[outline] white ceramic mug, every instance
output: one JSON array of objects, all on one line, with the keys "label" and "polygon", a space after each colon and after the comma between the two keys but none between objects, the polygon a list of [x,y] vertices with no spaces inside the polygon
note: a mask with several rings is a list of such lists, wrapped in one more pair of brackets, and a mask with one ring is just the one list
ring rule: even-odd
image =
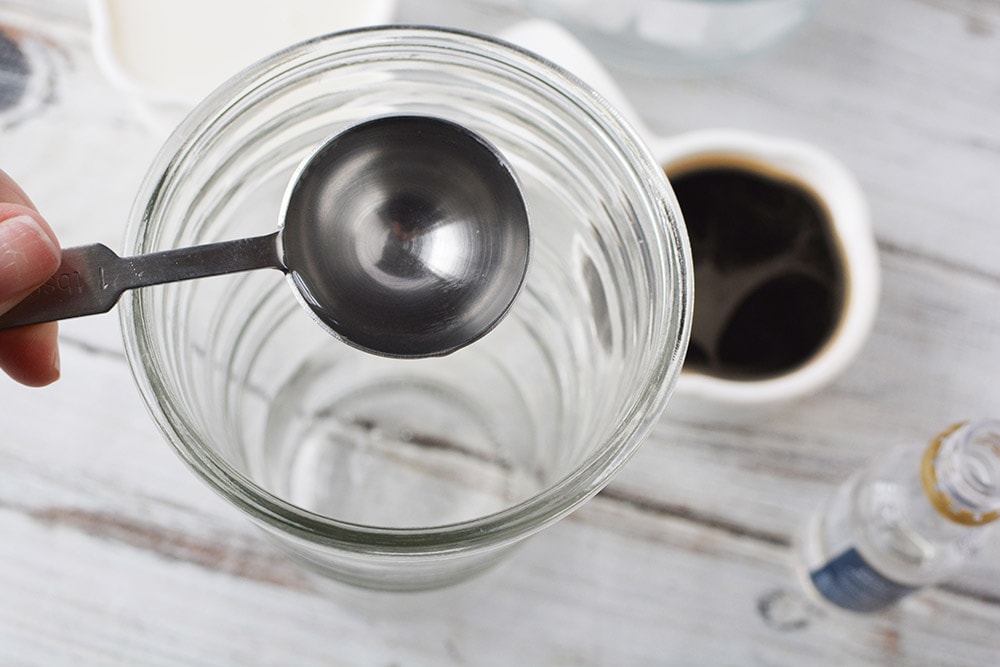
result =
[{"label": "white ceramic mug", "polygon": [[[613,80],[593,56],[567,32],[551,22],[529,21],[505,31],[501,37],[548,58],[587,82],[621,113],[645,139],[652,153],[668,173],[677,163],[719,158],[759,164],[764,171],[783,175],[813,191],[828,211],[832,245],[838,252],[844,275],[844,295],[837,323],[826,343],[804,363],[782,374],[761,379],[729,379],[684,369],[668,408],[668,414],[701,419],[741,419],[786,405],[790,401],[817,391],[841,373],[855,357],[867,338],[876,314],[880,281],[877,255],[866,199],[856,179],[842,163],[820,148],[804,142],[735,129],[706,129],[669,137],[657,137],[645,127]],[[698,288],[695,284],[695,315],[697,319]]]},{"label": "white ceramic mug", "polygon": [[[822,202],[827,214],[832,247],[838,255],[843,271],[843,298],[834,328],[825,343],[803,363],[784,373],[760,379],[730,379],[688,370],[683,372],[671,404],[672,414],[689,414],[701,417],[744,417],[765,408],[777,408],[796,398],[815,392],[838,376],[855,357],[866,340],[876,315],[879,286],[879,270],[867,203],[859,184],[843,164],[821,149],[804,142],[739,130],[703,130],[651,141],[651,150],[669,174],[673,165],[688,161],[721,162],[730,161],[758,165],[764,170],[804,185]],[[697,319],[698,287],[696,283],[695,314]]]}]

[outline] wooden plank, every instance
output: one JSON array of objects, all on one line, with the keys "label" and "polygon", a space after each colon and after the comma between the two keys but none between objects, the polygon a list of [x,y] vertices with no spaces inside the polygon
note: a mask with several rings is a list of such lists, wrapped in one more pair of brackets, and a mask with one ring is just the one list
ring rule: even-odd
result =
[{"label": "wooden plank", "polygon": [[[63,323],[63,381],[37,392],[0,381],[0,664],[285,665],[990,665],[1000,653],[1000,537],[953,582],[915,595],[887,614],[863,618],[825,609],[805,597],[794,566],[794,541],[805,519],[838,482],[879,451],[902,440],[924,439],[955,419],[991,414],[1000,398],[995,369],[1000,367],[1000,275],[995,268],[1000,194],[990,180],[1000,169],[1000,9],[975,1],[844,0],[827,4],[802,39],[736,72],[651,83],[646,77],[622,76],[626,91],[658,133],[728,124],[807,139],[832,150],[857,173],[872,201],[884,275],[882,304],[873,335],[856,363],[834,385],[788,409],[737,425],[698,421],[670,411],[612,486],[567,520],[533,539],[499,570],[457,589],[411,596],[376,595],[335,585],[316,590],[242,515],[208,490],[172,453],[147,416],[128,373],[114,316]],[[0,130],[0,165],[21,180],[68,244],[101,241],[117,248],[134,192],[159,141],[101,76],[90,55],[82,4],[59,0],[44,20],[19,24],[42,34],[56,96],[35,119]],[[466,27],[503,27],[522,12],[510,2],[478,10],[442,2],[402,2],[400,17],[463,21]],[[33,4],[1,0],[0,17],[31,15]]]}]

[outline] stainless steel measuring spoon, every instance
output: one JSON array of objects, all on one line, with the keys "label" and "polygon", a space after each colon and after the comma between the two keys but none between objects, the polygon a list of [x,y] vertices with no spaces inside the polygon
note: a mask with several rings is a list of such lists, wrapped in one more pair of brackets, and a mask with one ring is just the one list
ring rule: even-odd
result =
[{"label": "stainless steel measuring spoon", "polygon": [[514,174],[504,157],[489,143],[462,125],[430,116],[388,116],[357,124],[332,137],[302,163],[286,190],[279,230],[267,235],[121,258],[102,244],[64,249],[61,267],[48,282],[0,318],[0,329],[110,311],[125,290],[156,284],[274,267],[286,273],[314,319],[340,340],[371,353],[394,357],[441,356],[467,345],[491,330],[507,313],[524,283],[529,258],[530,234],[526,206]]}]

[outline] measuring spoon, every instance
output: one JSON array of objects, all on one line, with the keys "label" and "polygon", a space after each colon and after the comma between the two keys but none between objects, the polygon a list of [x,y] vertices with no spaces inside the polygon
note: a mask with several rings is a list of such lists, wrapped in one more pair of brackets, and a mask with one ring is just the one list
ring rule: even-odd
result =
[{"label": "measuring spoon", "polygon": [[528,219],[523,197],[509,164],[492,145],[460,124],[428,116],[388,116],[359,123],[332,137],[300,165],[285,194],[279,230],[268,235],[121,258],[102,244],[65,249],[56,275],[0,318],[1,329],[110,311],[126,289],[263,268],[277,268],[288,275],[299,298],[319,324],[349,345],[383,356],[415,358],[448,354],[480,338],[504,318],[521,288],[527,271],[530,243]]}]

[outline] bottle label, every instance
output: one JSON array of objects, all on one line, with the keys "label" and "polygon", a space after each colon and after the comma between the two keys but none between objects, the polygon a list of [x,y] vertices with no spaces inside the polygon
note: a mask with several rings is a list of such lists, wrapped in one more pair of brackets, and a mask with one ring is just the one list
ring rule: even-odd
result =
[{"label": "bottle label", "polygon": [[810,573],[810,577],[817,590],[829,600],[840,607],[861,612],[872,612],[893,604],[906,595],[918,589],[918,587],[904,585],[889,579],[875,570],[854,547],[851,547]]}]

